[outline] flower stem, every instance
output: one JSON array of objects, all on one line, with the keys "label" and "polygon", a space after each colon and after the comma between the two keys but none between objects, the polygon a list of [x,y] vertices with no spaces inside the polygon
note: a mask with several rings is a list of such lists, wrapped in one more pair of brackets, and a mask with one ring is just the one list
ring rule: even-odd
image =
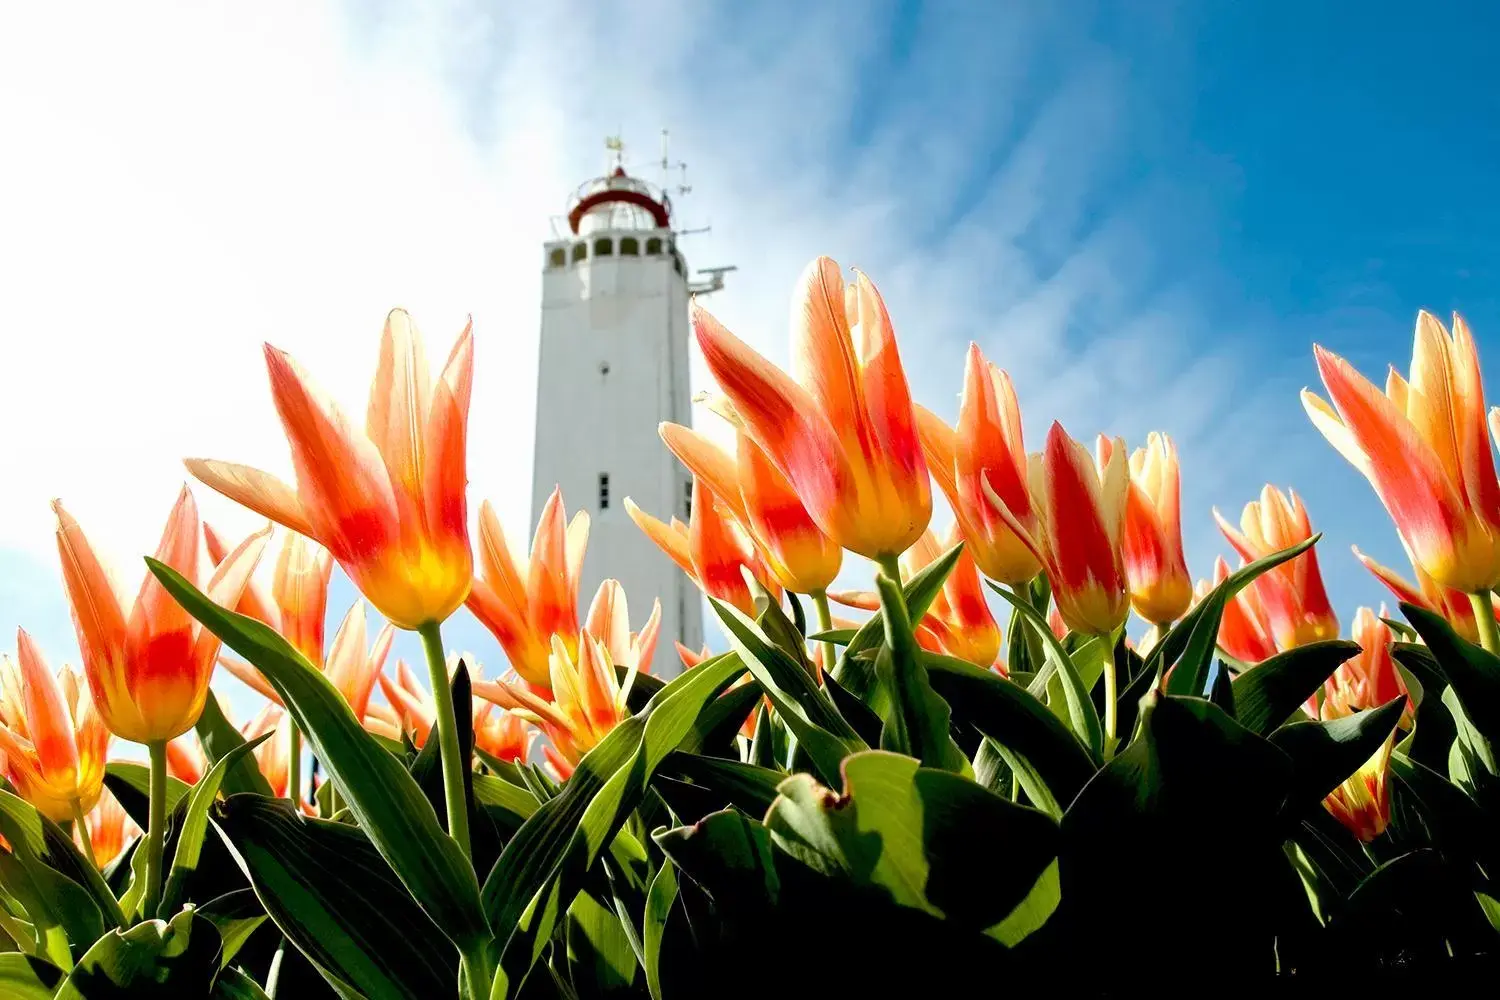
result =
[{"label": "flower stem", "polygon": [[485,1000],[490,996],[494,972],[490,965],[489,958],[484,945],[480,945],[461,953],[461,967],[466,989],[465,1000]]},{"label": "flower stem", "polygon": [[471,854],[463,771],[464,762],[459,759],[459,741],[456,720],[438,622],[430,622],[419,629],[427,658],[436,712],[436,726],[441,757],[449,835],[456,841],[466,857]]},{"label": "flower stem", "polygon": [[1113,651],[1106,652],[1103,665],[1105,712],[1104,720],[1106,755],[1116,736],[1118,695],[1117,688],[1117,674]]},{"label": "flower stem", "polygon": [[1495,618],[1491,598],[1489,592],[1485,592],[1470,595],[1482,647],[1488,652],[1500,654],[1500,627]]},{"label": "flower stem", "polygon": [[76,837],[81,843],[83,853],[90,864],[97,870],[98,866],[84,812],[79,798],[75,797],[71,801]]},{"label": "flower stem", "polygon": [[146,886],[143,898],[142,914],[148,918],[154,917],[160,901],[162,886],[163,850],[166,820],[167,764],[167,741],[159,740],[148,744],[150,767],[148,831],[145,844],[146,856],[145,876]]},{"label": "flower stem", "polygon": [[302,743],[299,730],[294,722],[288,719],[290,727],[289,738],[289,761],[287,794],[299,813],[302,801],[301,770]]},{"label": "flower stem", "polygon": [[[819,631],[828,633],[832,628],[832,619],[830,606],[826,591],[818,591],[811,595],[816,609]],[[833,642],[823,642],[823,662],[822,669],[832,671],[836,662],[837,648]]]},{"label": "flower stem", "polygon": [[876,561],[882,572],[889,578],[900,585],[902,581],[899,565],[899,555],[894,553],[880,556]]}]

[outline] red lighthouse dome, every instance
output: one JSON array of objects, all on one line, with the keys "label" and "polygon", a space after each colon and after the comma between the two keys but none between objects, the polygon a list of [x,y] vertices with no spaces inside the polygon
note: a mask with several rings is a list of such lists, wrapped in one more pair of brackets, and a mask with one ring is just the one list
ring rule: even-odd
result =
[{"label": "red lighthouse dome", "polygon": [[600,230],[638,230],[665,229],[670,227],[671,202],[666,193],[656,186],[627,174],[622,166],[616,166],[610,174],[586,182],[575,193],[570,203],[567,218],[573,234],[584,234]]}]

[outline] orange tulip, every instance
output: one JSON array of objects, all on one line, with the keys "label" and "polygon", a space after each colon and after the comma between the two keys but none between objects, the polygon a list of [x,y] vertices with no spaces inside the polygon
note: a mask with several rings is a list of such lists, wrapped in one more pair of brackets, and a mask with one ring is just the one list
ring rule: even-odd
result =
[{"label": "orange tulip", "polygon": [[[327,550],[303,535],[288,532],[278,554],[269,601],[262,595],[254,581],[246,590],[236,610],[265,623],[277,631],[313,665],[323,665],[327,592],[332,570],[332,559]],[[225,556],[225,547],[213,530],[205,523],[204,532],[210,558],[217,565]]]},{"label": "orange tulip", "polygon": [[806,267],[795,293],[792,314],[792,376],[781,371],[729,332],[703,308],[693,305],[694,330],[709,369],[744,421],[746,431],[791,485],[814,522],[838,545],[874,559],[897,556],[919,538],[931,515],[930,489],[908,389],[889,316],[875,286],[862,274],[846,288],[837,263],[823,256]]},{"label": "orange tulip", "polygon": [[[1230,656],[1246,664],[1255,664],[1276,654],[1278,650],[1258,591],[1252,586],[1242,590],[1226,603],[1217,638],[1217,646]],[[1215,587],[1222,583],[1229,575],[1228,563],[1221,557],[1215,560],[1215,574],[1212,586],[1206,581],[1200,581],[1195,593],[1195,603],[1202,600]]]},{"label": "orange tulip", "polygon": [[[394,639],[394,626],[388,623],[381,630],[366,653],[367,619],[363,601],[356,600],[341,623],[325,658],[311,661],[342,694],[357,718],[363,718],[377,678],[382,671]],[[225,656],[221,661],[225,669],[242,682],[278,705],[283,705],[280,695],[258,670],[249,664]]]},{"label": "orange tulip", "polygon": [[[148,573],[133,604],[124,605],[78,523],[54,500],[63,575],[93,701],[112,733],[139,744],[170,740],[193,726],[201,714],[220,641],[177,604],[153,575]],[[202,588],[210,599],[230,609],[238,603],[265,546],[270,527],[250,536],[232,551],[205,582],[199,571],[199,520],[191,494],[183,488],[157,551],[157,558]]]},{"label": "orange tulip", "polygon": [[1303,389],[1303,405],[1318,430],[1369,480],[1392,517],[1413,561],[1439,584],[1470,594],[1486,592],[1500,585],[1500,489],[1485,420],[1485,405],[1476,344],[1465,322],[1455,314],[1451,337],[1437,318],[1423,310],[1417,320],[1409,382],[1391,369],[1384,394],[1340,357],[1316,346],[1317,365],[1333,405]]},{"label": "orange tulip", "polygon": [[[1192,602],[1193,588],[1186,564],[1181,533],[1179,464],[1171,439],[1163,434],[1151,433],[1146,446],[1133,452],[1129,459],[1130,483],[1126,507],[1123,556],[1132,604],[1138,614],[1152,624],[1164,625],[1181,617]],[[1099,447],[1107,452],[1110,444],[1101,436]]]},{"label": "orange tulip", "polygon": [[1012,515],[1031,535],[1037,532],[1037,515],[1031,500],[1020,413],[1015,392],[1008,374],[987,361],[977,345],[970,343],[957,430],[918,404],[915,409],[922,447],[929,470],[949,501],[968,551],[985,576],[1014,586],[1034,578],[1042,567],[1029,546],[1020,539],[984,494],[986,483],[1000,497]]},{"label": "orange tulip", "polygon": [[779,597],[780,588],[747,534],[730,514],[720,509],[701,480],[694,477],[689,523],[685,525],[674,517],[669,525],[644,512],[628,496],[624,502],[628,514],[643,531],[708,595],[732,605],[748,615],[754,615],[754,599],[742,573],[744,567],[771,593]]},{"label": "orange tulip", "polygon": [[74,830],[74,841],[82,847],[84,834],[88,835],[96,865],[102,870],[123,853],[126,846],[142,832],[115,797],[106,789],[93,809],[85,817],[84,831]]},{"label": "orange tulip", "polygon": [[1388,781],[1389,760],[1394,740],[1394,732],[1361,768],[1325,798],[1324,807],[1361,842],[1371,842],[1384,831],[1390,819],[1390,795]]},{"label": "orange tulip", "polygon": [[[379,679],[389,705],[369,707],[365,716],[367,729],[398,740],[404,732],[418,749],[424,746],[431,733],[436,717],[436,707],[431,696],[404,662],[397,661],[397,677],[393,680],[382,674]],[[525,760],[537,735],[518,717],[476,697],[471,708],[475,746],[503,760]],[[489,683],[482,680],[482,666],[469,654],[448,656],[447,669],[451,677],[462,659],[470,673],[472,689],[477,696],[480,687]],[[512,673],[513,683],[519,684],[520,678]]]},{"label": "orange tulip", "polygon": [[[1361,647],[1359,654],[1341,664],[1324,685],[1324,698],[1318,714],[1326,720],[1347,716],[1357,711],[1379,707],[1408,692],[1396,668],[1390,649],[1394,636],[1391,629],[1367,606],[1357,610],[1353,624],[1353,638]],[[1382,606],[1381,617],[1385,616],[1386,610]]]},{"label": "orange tulip", "polygon": [[170,775],[189,785],[196,784],[209,769],[208,761],[195,732],[190,731],[168,741],[166,748],[167,768]]},{"label": "orange tulip", "polygon": [[530,755],[538,733],[518,715],[486,701],[476,701],[473,722],[475,747],[502,761],[513,762],[525,762]]},{"label": "orange tulip", "polygon": [[[1264,606],[1277,649],[1286,650],[1315,641],[1337,638],[1340,625],[1329,601],[1320,572],[1316,551],[1310,550],[1261,574],[1251,585]],[[1262,491],[1261,499],[1245,505],[1238,531],[1215,508],[1214,515],[1224,535],[1243,560],[1248,563],[1307,540],[1313,535],[1307,512],[1294,490],[1284,494],[1268,484]]]},{"label": "orange tulip", "polygon": [[396,626],[412,630],[446,619],[468,597],[472,568],[467,529],[465,443],[472,374],[472,335],[466,326],[437,381],[430,380],[420,334],[405,312],[398,309],[388,314],[364,432],[358,432],[290,356],[266,344],[265,353],[273,395],[290,446],[297,479],[296,489],[257,469],[214,460],[189,459],[186,466],[195,477],[226,496],[325,546],[371,603]]},{"label": "orange tulip", "polygon": [[736,456],[732,457],[695,430],[665,422],[660,427],[661,436],[677,458],[724,504],[751,540],[779,585],[797,593],[814,594],[823,592],[839,572],[843,551],[817,527],[793,488],[763,451],[741,430],[737,432]]},{"label": "orange tulip", "polygon": [[[1363,553],[1355,546],[1353,552],[1363,565],[1381,581],[1400,601],[1414,604],[1441,616],[1461,635],[1471,642],[1478,643],[1479,636],[1474,607],[1468,596],[1462,592],[1439,585],[1418,566],[1412,565],[1417,581],[1415,585],[1405,580],[1393,570],[1377,562]],[[1500,607],[1495,606],[1493,596],[1490,602],[1493,616],[1500,621]]]},{"label": "orange tulip", "polygon": [[241,734],[247,742],[266,734],[271,734],[269,738],[256,747],[253,754],[275,797],[287,797],[290,766],[291,728],[283,708],[279,704],[267,703],[242,729]]},{"label": "orange tulip", "polygon": [[987,481],[983,487],[990,502],[1046,569],[1054,598],[1065,624],[1073,631],[1090,635],[1108,635],[1125,622],[1130,610],[1122,551],[1126,498],[1129,482],[1123,441],[1117,441],[1097,466],[1083,446],[1068,436],[1059,423],[1052,424],[1042,456],[1034,456],[1029,465],[1030,495],[1040,514],[1036,532],[1028,530]]},{"label": "orange tulip", "polygon": [[482,505],[479,520],[479,574],[474,581],[467,606],[499,641],[513,668],[527,681],[545,691],[548,680],[548,662],[552,635],[558,635],[569,649],[575,651],[578,639],[578,589],[590,524],[588,513],[580,511],[568,522],[560,489],[554,489],[542,512],[531,547],[529,568],[523,568],[508,546],[495,511],[487,501]]},{"label": "orange tulip", "polygon": [[5,774],[19,795],[51,819],[62,823],[93,809],[100,797],[110,734],[87,691],[81,691],[76,675],[65,665],[57,676],[48,669],[32,638],[23,630],[17,629],[17,661],[0,656],[0,676],[3,680],[3,696],[0,700],[0,751],[3,755]]}]

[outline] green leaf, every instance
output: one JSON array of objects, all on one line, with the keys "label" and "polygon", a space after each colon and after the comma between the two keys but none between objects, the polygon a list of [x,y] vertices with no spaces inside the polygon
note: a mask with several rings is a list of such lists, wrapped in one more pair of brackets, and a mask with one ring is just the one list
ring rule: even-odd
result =
[{"label": "green leaf", "polygon": [[1391,644],[1391,653],[1413,704],[1413,732],[1397,746],[1414,760],[1433,768],[1446,768],[1448,752],[1457,736],[1457,728],[1453,715],[1442,701],[1449,684],[1428,647],[1402,642]]},{"label": "green leaf", "polygon": [[579,892],[569,908],[566,935],[569,978],[582,995],[597,996],[629,989],[634,980],[637,967],[636,957],[619,918],[612,909],[603,905],[586,892]]},{"label": "green leaf", "polygon": [[[149,767],[138,763],[117,760],[106,765],[105,783],[120,802],[132,819],[144,830],[149,826]],[[170,816],[192,787],[169,775],[167,780],[166,811]]]},{"label": "green leaf", "polygon": [[760,816],[776,798],[778,786],[787,775],[779,771],[727,759],[704,756],[677,751],[667,756],[657,770],[657,777],[687,782],[718,794],[726,803]]},{"label": "green leaf", "polygon": [[1277,654],[1248,669],[1232,681],[1236,719],[1257,735],[1267,736],[1287,721],[1311,695],[1315,693],[1340,665],[1361,651],[1358,643],[1342,640],[1328,640],[1308,644]]},{"label": "green leaf", "polygon": [[838,645],[847,645],[852,642],[859,630],[853,627],[837,628],[818,632],[808,637],[808,641],[832,643]]},{"label": "green leaf", "polygon": [[178,902],[187,881],[197,869],[208,824],[208,813],[230,768],[249,755],[254,748],[272,735],[267,733],[250,742],[234,748],[219,759],[193,788],[186,809],[178,836],[176,850],[157,916],[165,920],[178,910]]},{"label": "green leaf", "polygon": [[370,999],[451,995],[458,976],[457,954],[431,919],[416,904],[362,830],[340,823],[297,815],[286,800],[238,794],[226,799],[212,820],[250,882],[262,906],[279,929],[335,987]]},{"label": "green leaf", "polygon": [[1029,689],[1035,696],[1044,691],[1053,674],[1059,674],[1062,678],[1067,705],[1078,737],[1089,750],[1094,761],[1102,759],[1104,734],[1097,711],[1072,659],[1052,631],[1045,618],[1029,604],[1007,590],[989,582],[990,588],[1003,597],[1026,621],[1043,645],[1046,664]]},{"label": "green leaf", "polygon": [[1044,870],[1028,893],[1004,920],[990,931],[990,935],[1008,947],[1014,947],[1031,934],[1042,927],[1057,909],[1061,901],[1060,864],[1055,858]]},{"label": "green leaf", "polygon": [[757,682],[751,681],[732,687],[708,705],[695,723],[692,731],[682,745],[683,750],[694,753],[734,748],[734,738],[747,717],[755,711],[762,698],[761,688]]},{"label": "green leaf", "polygon": [[877,656],[876,670],[891,695],[892,710],[881,733],[881,748],[915,757],[925,766],[961,773],[969,764],[949,735],[950,707],[933,691],[921,659],[899,584],[882,573],[877,578],[885,629],[885,643]]},{"label": "green leaf", "polygon": [[752,897],[763,898],[770,904],[776,903],[780,883],[773,854],[771,837],[765,826],[736,809],[731,808],[710,814],[694,825],[655,832],[652,837],[674,867],[715,895],[732,895],[742,899]]},{"label": "green leaf", "polygon": [[649,888],[642,932],[645,955],[644,965],[649,993],[653,1000],[662,1000],[660,965],[661,947],[668,916],[677,897],[676,868],[671,862],[667,861],[659,869]]},{"label": "green leaf", "polygon": [[[215,763],[233,750],[245,743],[243,736],[224,716],[214,692],[210,690],[195,729],[209,763]],[[254,759],[240,757],[223,780],[223,788],[226,794],[252,793],[273,797],[272,789]]]},{"label": "green leaf", "polygon": [[1391,754],[1390,771],[1398,796],[1410,796],[1416,803],[1421,821],[1436,844],[1452,856],[1471,859],[1490,869],[1500,862],[1500,824],[1455,784],[1437,772],[1397,750]]},{"label": "green leaf", "polygon": [[1289,755],[1295,766],[1296,797],[1289,804],[1296,808],[1308,808],[1316,805],[1370,759],[1395,729],[1404,707],[1404,697],[1398,697],[1384,706],[1326,722],[1300,722],[1285,726],[1271,734],[1271,742]]},{"label": "green leaf", "polygon": [[215,985],[211,1000],[270,1000],[261,986],[238,968],[226,968],[221,971]]},{"label": "green leaf", "polygon": [[1007,752],[1007,760],[1024,782],[1033,780],[1023,775],[1012,757],[1025,761],[1023,765],[1045,788],[1027,787],[1031,799],[1040,806],[1039,795],[1066,806],[1093,776],[1096,768],[1085,747],[1049,709],[1022,687],[992,672],[959,659],[923,652],[932,688],[954,708],[956,722],[974,727]]},{"label": "green leaf", "polygon": [[[121,926],[126,922],[119,905],[98,869],[82,855],[70,834],[22,799],[7,793],[0,793],[0,812],[5,814],[5,820],[0,826],[18,833],[17,838],[10,841],[13,849],[33,862],[38,862],[87,891],[98,909],[107,926]],[[24,829],[24,837],[18,836]]]},{"label": "green leaf", "polygon": [[127,930],[113,930],[96,941],[85,953],[56,993],[56,1000],[149,1000],[154,997],[163,1000],[208,995],[218,972],[221,943],[213,924],[189,908],[177,913],[169,922],[157,919],[144,921]]},{"label": "green leaf", "polygon": [[30,957],[18,952],[0,953],[0,996],[10,1000],[52,1000],[58,985],[63,979],[62,970],[40,959]]},{"label": "green leaf", "polygon": [[279,635],[259,621],[220,608],[168,566],[148,558],[148,566],[172,596],[202,624],[258,669],[274,686],[361,827],[418,903],[462,951],[489,940],[491,935],[479,905],[478,884],[472,868],[457,844],[439,826],[436,814],[407,770],[363,730],[339,691]]},{"label": "green leaf", "polygon": [[1429,647],[1475,729],[1491,744],[1500,744],[1500,658],[1457,635],[1450,624],[1440,616],[1423,608],[1402,602],[1401,609]]},{"label": "green leaf", "polygon": [[877,712],[837,681],[831,672],[825,671],[820,682],[838,711],[867,745],[879,744],[883,721]]},{"label": "green leaf", "polygon": [[[42,939],[46,956],[61,967],[69,963],[68,942],[81,945],[94,940],[105,931],[105,917],[93,893],[46,863],[43,859],[48,847],[44,824],[50,823],[33,806],[9,792],[0,791],[0,833],[11,847],[10,851],[0,851],[0,884],[20,901]],[[116,907],[111,916],[119,915]]]},{"label": "green leaf", "polygon": [[246,888],[232,891],[209,901],[197,909],[198,915],[212,922],[218,931],[222,945],[220,960],[221,967],[233,961],[239,950],[249,938],[268,918],[252,888]]},{"label": "green leaf", "polygon": [[[876,614],[862,624],[854,633],[834,670],[838,682],[860,699],[868,701],[875,688],[875,676],[869,664],[860,655],[879,646],[884,636],[883,618]],[[925,615],[946,581],[961,551],[957,545],[924,567],[901,586],[905,598],[909,620],[920,621]]]}]

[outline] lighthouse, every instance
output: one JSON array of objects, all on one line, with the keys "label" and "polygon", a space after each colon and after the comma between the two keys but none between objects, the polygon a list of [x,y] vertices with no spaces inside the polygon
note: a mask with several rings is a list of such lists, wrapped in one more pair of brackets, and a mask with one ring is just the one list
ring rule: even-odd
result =
[{"label": "lighthouse", "polygon": [[[532,506],[534,524],[554,487],[560,487],[568,510],[587,510],[591,527],[579,598],[587,603],[603,579],[619,579],[627,593],[633,629],[643,625],[655,599],[663,610],[654,672],[669,675],[678,669],[673,639],[696,651],[703,643],[702,602],[696,587],[631,521],[622,503],[628,495],[643,509],[665,520],[690,517],[691,479],[657,436],[660,422],[690,423],[689,363],[689,298],[722,288],[724,268],[704,272],[706,280],[690,282],[666,190],[626,171],[620,141],[608,140],[612,156],[604,174],[579,186],[543,251],[543,282]],[[670,171],[664,136],[662,168]]]}]

